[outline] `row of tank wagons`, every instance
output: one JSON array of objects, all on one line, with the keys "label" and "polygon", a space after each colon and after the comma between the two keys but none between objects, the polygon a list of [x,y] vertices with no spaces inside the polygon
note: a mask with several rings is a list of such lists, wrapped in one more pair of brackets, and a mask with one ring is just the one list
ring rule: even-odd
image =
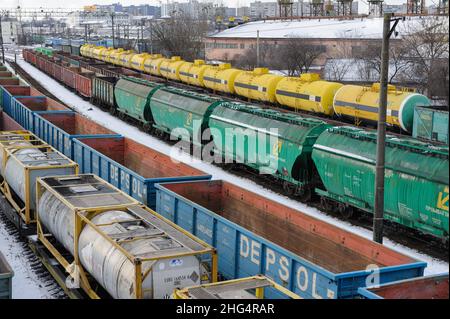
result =
[{"label": "row of tank wagons", "polygon": [[[129,118],[138,123],[147,131],[168,137],[176,129],[182,128],[186,129],[192,142],[199,141],[205,130],[210,128],[216,154],[242,163],[251,169],[270,175],[275,183],[279,183],[287,193],[308,201],[314,193],[319,195],[324,210],[337,212],[348,218],[356,211],[372,212],[374,199],[374,173],[376,137],[373,133],[350,127],[334,128],[322,121],[228,101],[139,79],[123,77],[112,83],[99,77],[94,80],[94,96],[98,105],[108,106],[121,118]],[[448,146],[433,146],[411,139],[401,139],[391,136],[388,145],[387,160],[392,171],[389,178],[390,182],[386,188],[386,218],[396,223],[433,236],[448,242],[448,203],[445,199],[448,193]],[[268,148],[256,157],[246,149],[235,147],[241,135],[232,143],[227,143],[226,132],[228,128],[251,129],[257,137],[262,130],[257,128],[277,127],[279,135],[276,141],[264,133]],[[201,123],[194,128],[194,122]]]},{"label": "row of tank wagons", "polygon": [[[218,268],[223,276],[228,279],[243,277],[263,271],[279,283],[286,285],[287,289],[305,298],[354,298],[361,283],[365,283],[368,273],[364,270],[368,262],[382,267],[380,280],[384,282],[423,275],[423,270],[427,263],[420,262],[350,233],[330,224],[324,223],[300,212],[282,205],[255,193],[223,181],[190,181],[156,185],[152,196],[156,202],[156,211],[163,216],[217,249],[219,257]],[[98,151],[93,151],[94,144],[82,146],[81,157],[70,151],[69,143],[74,124],[80,128],[88,126],[90,131],[77,131],[77,133],[92,135],[92,130],[102,134],[106,131],[76,116],[77,121],[63,121],[58,124],[48,122],[51,116],[61,119],[67,117],[67,112],[40,113],[32,112],[23,104],[17,103],[19,112],[10,114],[22,114],[34,115],[35,131],[44,136],[53,146],[64,150],[84,168],[83,174],[101,172],[105,176],[121,176],[119,186],[130,194],[135,184],[130,176],[129,184],[114,160],[106,157],[117,154],[107,155],[102,148],[110,143],[98,145]],[[22,94],[14,97],[17,87],[0,87],[5,97],[3,105],[8,104],[8,95],[13,104],[21,99]],[[76,192],[86,190],[86,187],[74,187],[70,189]],[[304,149],[306,154],[314,143],[312,140]],[[295,130],[286,132],[287,137],[298,134]],[[18,117],[24,123],[33,116]],[[78,201],[74,196],[75,206],[84,203],[84,199]],[[126,171],[133,170],[141,171],[142,167],[131,167]],[[290,223],[280,222],[289,216]],[[348,252],[345,256],[341,255],[343,247]],[[231,214],[230,206],[239,210]],[[107,139],[115,141],[118,137],[111,136]],[[270,153],[273,149],[277,143],[268,148]],[[83,137],[77,134],[73,141]],[[350,288],[347,282],[349,277],[352,284]],[[61,189],[61,193],[67,194],[66,189]],[[343,242],[342,238],[354,238]],[[299,164],[306,163],[303,157]],[[262,212],[258,207],[266,207]],[[51,203],[46,207],[55,207]],[[218,203],[227,204],[219,207]],[[309,127],[306,120],[304,125]],[[102,264],[101,260],[96,264]]]},{"label": "row of tank wagons", "polygon": [[[78,174],[78,165],[28,131],[0,131],[1,191],[22,222],[30,226],[35,224],[38,241],[49,250],[67,272],[73,276],[88,297],[93,298],[105,297],[105,293],[114,298],[127,299],[169,298],[175,290],[217,281],[217,256],[213,248],[141,204],[118,189],[93,174]],[[258,277],[240,280],[258,280],[257,294],[253,295],[244,289],[234,289],[235,293],[255,298],[264,298],[264,289],[271,288],[281,292],[288,297],[298,299],[298,296],[264,277]],[[11,281],[8,281],[8,296],[5,289],[5,297],[11,298]],[[6,277],[6,271],[0,274],[2,281],[10,280],[12,276]],[[0,271],[7,264],[0,258]],[[223,282],[219,284],[226,287],[229,283]],[[96,280],[88,280],[88,274]],[[66,250],[72,257],[67,257]],[[77,268],[78,274],[72,273]]]},{"label": "row of tank wagons", "polygon": [[[377,120],[378,114],[379,84],[375,83],[370,87],[343,84],[321,80],[319,74],[303,74],[299,77],[288,77],[269,73],[268,68],[257,68],[252,71],[246,71],[232,67],[226,63],[215,66],[206,64],[202,59],[191,62],[184,61],[179,57],[166,58],[159,54],[137,54],[130,50],[108,48],[89,45],[85,45],[80,48],[81,55],[154,75],[219,92],[238,95],[253,100],[274,103],[291,108],[330,116],[334,115],[348,117],[354,119],[356,123],[363,121],[373,122]],[[389,85],[388,90],[388,101],[387,124],[398,127],[407,132],[411,132],[413,119],[413,113],[415,105],[424,106],[430,106],[430,101],[426,96],[412,92],[408,90]]]}]

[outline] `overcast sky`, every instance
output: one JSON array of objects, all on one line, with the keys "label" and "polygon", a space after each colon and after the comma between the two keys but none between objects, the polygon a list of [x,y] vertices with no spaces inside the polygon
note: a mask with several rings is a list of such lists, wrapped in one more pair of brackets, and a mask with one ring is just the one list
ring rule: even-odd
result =
[{"label": "overcast sky", "polygon": [[[15,7],[19,4],[24,7],[34,7],[60,8],[62,7],[79,8],[85,5],[96,4],[109,4],[119,2],[124,5],[137,4],[152,4],[156,5],[161,3],[166,3],[167,0],[91,0],[70,0],[66,1],[62,0],[0,0],[0,7]],[[219,3],[223,3],[231,7],[242,6],[247,5],[255,0],[200,0],[200,2],[209,2],[213,1]],[[406,0],[385,0],[386,3],[391,4],[399,4],[406,3]],[[361,9],[366,8],[367,0],[359,0]],[[426,0],[427,5],[433,3],[438,3],[438,0]],[[260,0],[263,2],[271,2],[277,0]],[[186,2],[189,0],[173,0],[180,2]],[[305,0],[306,2],[310,0]]]}]

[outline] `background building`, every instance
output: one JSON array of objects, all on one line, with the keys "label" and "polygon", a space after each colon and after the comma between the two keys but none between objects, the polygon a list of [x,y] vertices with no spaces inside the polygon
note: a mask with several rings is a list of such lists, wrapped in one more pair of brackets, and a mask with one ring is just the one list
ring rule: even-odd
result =
[{"label": "background building", "polygon": [[[95,11],[77,11],[70,13],[66,19],[67,26],[71,28],[75,28],[82,27],[87,24],[91,25],[112,26],[112,21],[111,12],[106,10],[104,11],[98,9]],[[129,13],[123,12],[114,12],[114,24],[128,25],[131,24],[131,17]]]},{"label": "background building", "polygon": [[5,44],[12,44],[17,43],[19,30],[19,24],[16,18],[10,18],[2,17],[1,28],[2,32],[3,42]]},{"label": "background building", "polygon": [[[343,47],[350,51],[352,55],[357,55],[370,45],[381,41],[382,35],[382,18],[339,20],[335,19],[287,20],[282,21],[272,20],[250,22],[221,32],[206,38],[206,56],[208,60],[220,60],[235,61],[249,52],[247,51],[255,48],[257,34],[259,30],[260,46],[276,47],[286,44],[293,38],[303,38],[305,45],[318,48],[322,53],[316,61],[317,65],[324,65],[328,57],[338,55],[337,51]],[[393,38],[392,42],[397,41]]]},{"label": "background building", "polygon": [[[280,17],[279,5],[276,1],[272,2],[266,2],[257,1],[250,3],[249,12],[249,16],[253,18],[265,18]],[[298,1],[293,0],[292,15],[295,16],[303,16],[310,15],[311,9],[311,5],[310,1],[296,0]],[[357,16],[358,12],[358,2],[353,0],[352,5],[352,14]],[[331,15],[338,11],[338,5],[337,1],[332,3],[334,11],[328,13]]]}]

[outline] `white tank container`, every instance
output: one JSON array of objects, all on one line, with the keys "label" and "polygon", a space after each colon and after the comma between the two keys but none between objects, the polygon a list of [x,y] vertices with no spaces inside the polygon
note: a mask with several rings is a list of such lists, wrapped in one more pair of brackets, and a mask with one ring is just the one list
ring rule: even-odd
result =
[{"label": "white tank container", "polygon": [[[8,144],[10,156],[9,155],[3,168],[3,162],[5,154],[2,149],[0,157],[2,169],[1,173],[9,186],[24,203],[27,203],[27,194],[30,200],[29,209],[35,209],[35,198],[36,178],[40,177],[60,175],[66,175],[75,173],[75,165],[67,166],[72,163],[69,159],[45,146],[45,152],[35,148],[22,148],[33,145],[29,142],[22,140],[23,141],[12,142]],[[29,180],[29,184],[27,189],[26,181],[27,173]],[[19,148],[14,149],[15,146]],[[29,168],[27,171],[25,167]]]},{"label": "white tank container", "polygon": [[[192,240],[183,244],[183,234],[165,222],[155,218],[150,222],[136,221],[135,211],[151,215],[140,206],[133,206],[125,211],[115,210],[106,210],[92,218],[91,222],[99,227],[100,231],[112,238],[131,255],[143,258],[150,256],[159,257],[154,261],[142,261],[142,289],[144,298],[169,298],[175,288],[201,284],[201,276],[204,270],[199,259],[195,256],[188,256],[176,258],[164,258],[164,257],[192,251],[196,246],[192,244]],[[79,237],[78,255],[82,265],[113,298],[120,299],[135,299],[135,266],[117,247],[113,245],[89,225],[85,225]],[[39,220],[56,239],[73,255],[77,254],[74,250],[74,211],[61,201],[59,197],[47,190],[42,193],[38,205]],[[86,185],[79,185],[71,188],[81,195],[85,191],[95,198],[96,190],[94,186]],[[108,195],[111,200],[119,198],[120,193],[113,193],[104,188],[97,187],[103,205]],[[70,194],[68,190],[60,190],[61,194]],[[81,201],[72,196],[73,201]]]}]

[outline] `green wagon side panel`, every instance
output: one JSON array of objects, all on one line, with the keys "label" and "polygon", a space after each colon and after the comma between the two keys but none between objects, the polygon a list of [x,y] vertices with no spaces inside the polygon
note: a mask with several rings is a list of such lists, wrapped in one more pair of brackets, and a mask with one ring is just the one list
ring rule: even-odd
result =
[{"label": "green wagon side panel", "polygon": [[[171,134],[175,128],[185,128],[189,133],[189,138],[197,137],[197,144],[199,144],[200,133],[205,127],[208,118],[213,108],[225,101],[204,95],[175,88],[168,87],[164,87],[153,94],[151,98],[150,105],[155,127],[167,133]],[[174,134],[179,135],[175,131]]]},{"label": "green wagon side panel", "polygon": [[143,123],[147,123],[151,121],[150,100],[151,97],[162,85],[152,82],[134,78],[124,77],[119,80],[116,84],[114,91],[115,99],[116,97],[117,108],[120,112],[124,113],[133,118]]},{"label": "green wagon side panel", "polygon": [[[448,147],[442,147],[434,146],[411,139],[388,136],[386,144],[385,203],[386,218],[409,227],[440,237],[448,236],[448,222],[449,176]],[[330,128],[319,136],[313,150],[312,157],[326,190],[326,196],[331,198],[360,208],[369,212],[373,212],[374,197],[376,150],[376,134],[352,127]]]},{"label": "green wagon side panel", "polygon": [[449,142],[448,136],[449,126],[449,112],[447,111],[433,109],[429,108],[417,107],[414,110],[413,132],[412,133],[413,137],[418,138],[424,139],[432,141],[436,141],[448,144]]},{"label": "green wagon side panel", "polygon": [[312,172],[311,157],[312,146],[320,133],[329,127],[325,122],[289,114],[284,114],[271,110],[264,110],[254,106],[231,103],[227,103],[215,108],[209,120],[209,125],[217,151],[225,157],[252,167],[266,174],[276,174],[282,179],[297,184],[307,184],[313,176]]},{"label": "green wagon side panel", "polygon": [[114,98],[114,89],[116,81],[112,78],[108,77],[100,77],[98,76],[93,78],[92,85],[92,97],[98,101],[103,105],[111,107],[115,107]]}]

